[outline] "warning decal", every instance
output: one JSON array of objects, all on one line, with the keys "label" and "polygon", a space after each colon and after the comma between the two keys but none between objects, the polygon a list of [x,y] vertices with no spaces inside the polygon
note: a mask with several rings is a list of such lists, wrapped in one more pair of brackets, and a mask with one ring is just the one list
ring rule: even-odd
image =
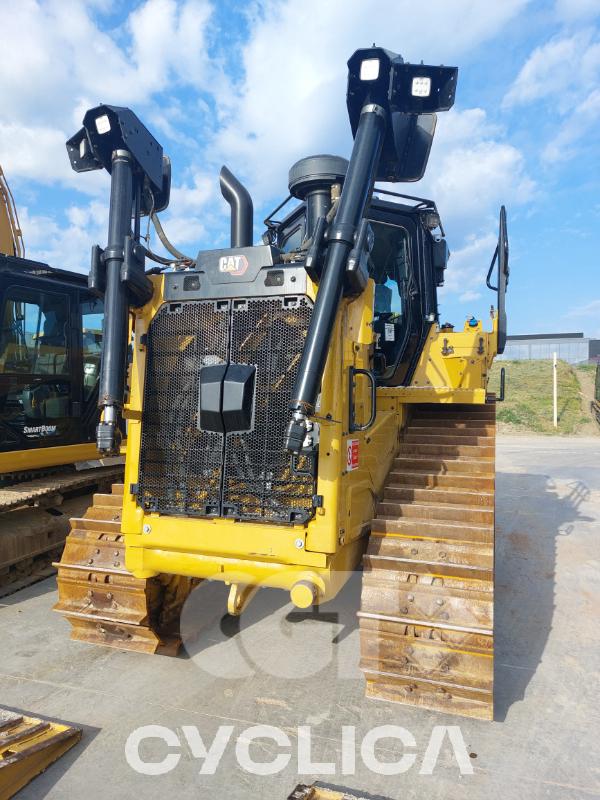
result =
[{"label": "warning decal", "polygon": [[351,471],[357,469],[359,465],[359,439],[349,439],[347,442],[347,460],[346,467],[347,471]]}]

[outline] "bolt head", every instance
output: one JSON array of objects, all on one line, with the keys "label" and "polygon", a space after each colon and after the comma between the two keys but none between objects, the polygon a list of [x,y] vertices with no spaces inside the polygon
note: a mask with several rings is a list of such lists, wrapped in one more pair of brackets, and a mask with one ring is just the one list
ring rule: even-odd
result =
[{"label": "bolt head", "polygon": [[296,538],[294,542],[294,546],[298,549],[303,549],[304,547],[304,540],[301,538]]},{"label": "bolt head", "polygon": [[151,525],[146,523],[146,524],[143,525],[143,533],[147,534],[151,532],[152,528],[151,529]]}]

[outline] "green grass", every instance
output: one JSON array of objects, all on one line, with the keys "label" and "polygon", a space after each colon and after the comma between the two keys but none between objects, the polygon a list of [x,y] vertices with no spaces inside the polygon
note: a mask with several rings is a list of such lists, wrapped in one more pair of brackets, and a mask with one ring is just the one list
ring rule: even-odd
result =
[{"label": "green grass", "polygon": [[497,405],[497,419],[509,429],[516,431],[555,434],[574,434],[589,422],[589,416],[582,404],[581,389],[576,370],[566,362],[559,360],[557,369],[558,387],[558,429],[553,427],[553,368],[551,360],[536,360],[534,361],[497,361],[493,366],[490,377],[489,390],[498,394],[500,370],[503,366],[506,371],[505,401]]},{"label": "green grass", "polygon": [[588,364],[580,364],[575,367],[576,372],[580,371],[587,374],[588,373],[593,376],[595,376],[596,368],[596,363],[590,363]]}]

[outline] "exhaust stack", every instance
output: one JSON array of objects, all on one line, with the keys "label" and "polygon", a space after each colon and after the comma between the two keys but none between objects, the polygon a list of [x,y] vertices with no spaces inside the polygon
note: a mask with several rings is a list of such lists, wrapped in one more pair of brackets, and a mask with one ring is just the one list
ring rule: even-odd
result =
[{"label": "exhaust stack", "polygon": [[251,247],[253,243],[253,203],[249,192],[227,167],[223,166],[220,172],[219,181],[222,194],[231,209],[231,248]]}]

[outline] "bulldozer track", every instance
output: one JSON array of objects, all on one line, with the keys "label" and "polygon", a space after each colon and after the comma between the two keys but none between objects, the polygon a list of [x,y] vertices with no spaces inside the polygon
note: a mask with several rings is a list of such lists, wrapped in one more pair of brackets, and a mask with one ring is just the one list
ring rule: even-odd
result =
[{"label": "bulldozer track", "polygon": [[111,493],[96,493],[92,504],[82,517],[71,519],[71,531],[67,538],[61,561],[57,564],[59,600],[53,609],[65,616],[71,624],[71,639],[142,652],[176,655],[181,643],[178,626],[181,607],[197,580],[176,576],[160,576],[149,579],[137,579],[125,568],[125,545],[121,530],[122,484],[113,484]]},{"label": "bulldozer track", "polygon": [[366,696],[484,719],[493,719],[493,626],[495,439],[495,399],[489,399],[485,405],[416,405],[377,508],[365,557],[360,619],[361,667],[366,677]]}]

